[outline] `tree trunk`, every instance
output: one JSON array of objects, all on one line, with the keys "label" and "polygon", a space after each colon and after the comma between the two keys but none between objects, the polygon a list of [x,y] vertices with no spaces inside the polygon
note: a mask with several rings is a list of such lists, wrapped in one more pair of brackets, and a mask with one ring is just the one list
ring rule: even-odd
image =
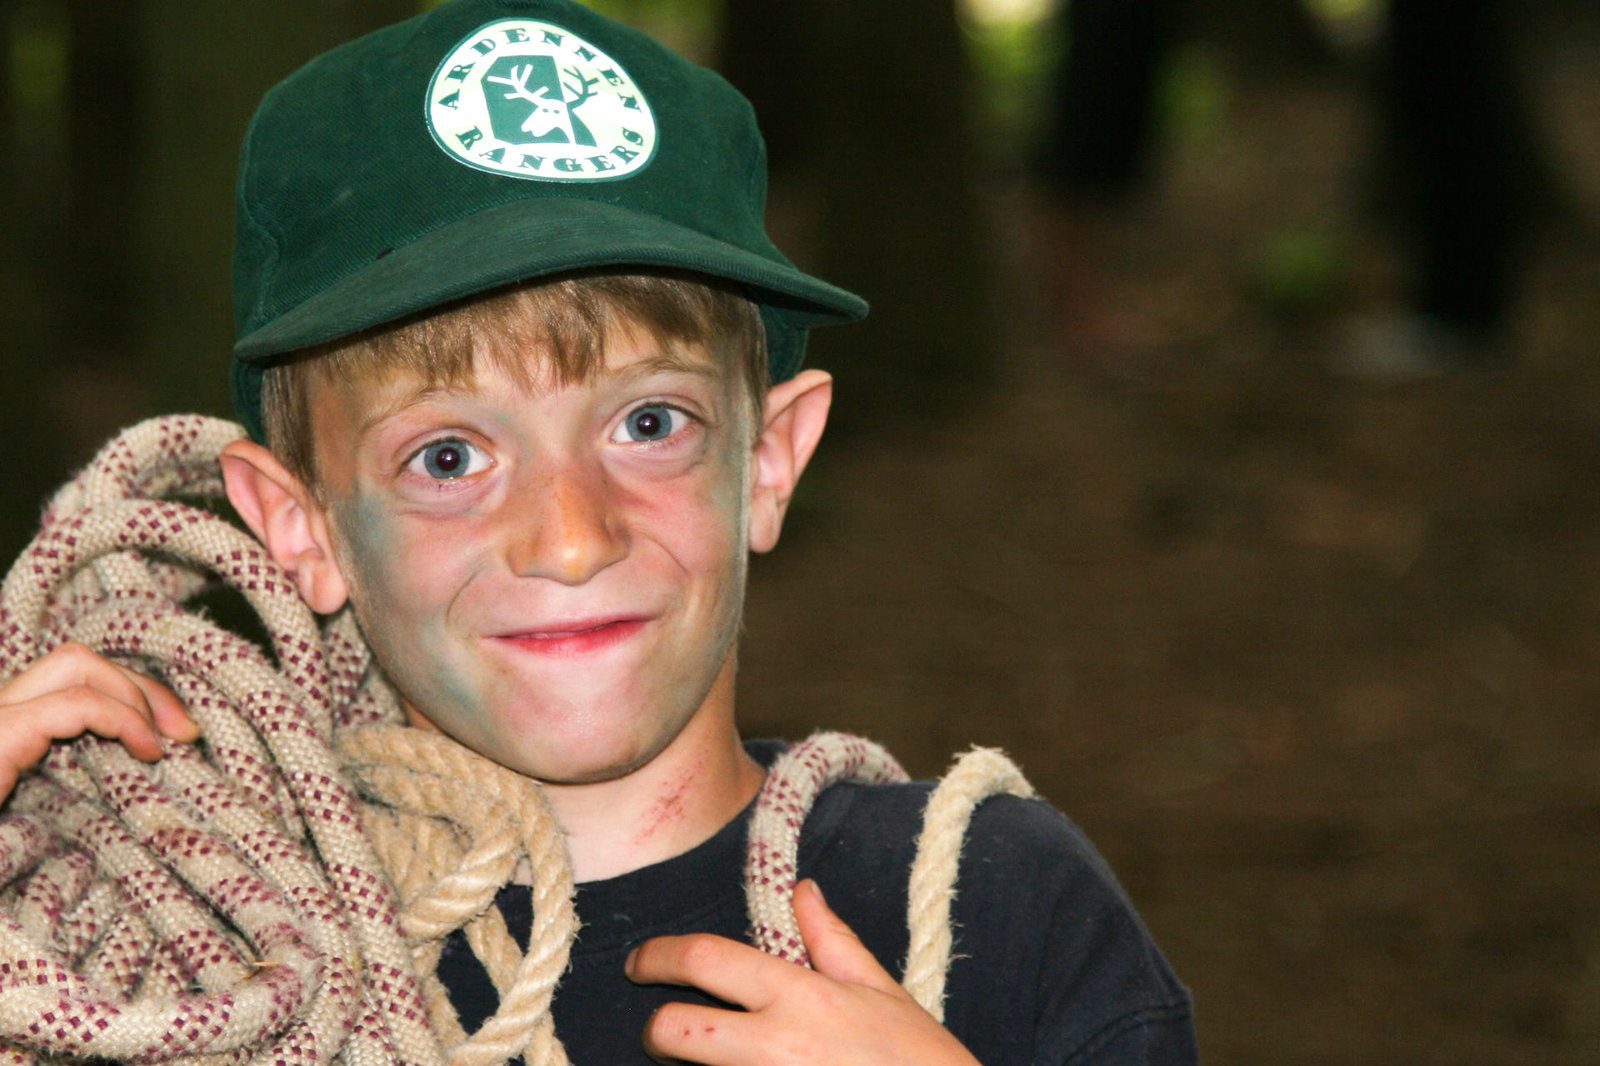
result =
[{"label": "tree trunk", "polygon": [[773,143],[771,154],[816,201],[806,265],[874,303],[867,325],[818,331],[812,339],[812,362],[835,371],[841,383],[836,419],[845,429],[887,426],[908,416],[932,415],[965,401],[992,376],[994,353],[987,263],[976,210],[972,80],[951,4],[928,5],[909,18],[899,0],[833,0],[801,6],[785,0],[731,0],[723,56],[737,83],[772,114],[762,116]]},{"label": "tree trunk", "polygon": [[1273,78],[1325,71],[1334,63],[1334,55],[1303,0],[1198,0],[1190,23],[1196,34],[1216,44],[1232,59],[1234,68],[1247,76],[1256,75]]},{"label": "tree trunk", "polygon": [[144,24],[151,106],[147,113],[148,161],[139,184],[138,295],[143,310],[136,346],[151,369],[155,407],[160,410],[195,409],[231,416],[227,387],[227,362],[233,339],[231,266],[236,160],[248,120],[267,89],[307,60],[351,38],[419,11],[419,0],[353,0],[335,5],[318,0],[296,0],[271,4],[153,4]]},{"label": "tree trunk", "polygon": [[49,301],[55,357],[45,392],[57,432],[74,467],[88,459],[107,436],[141,413],[148,402],[129,342],[136,318],[133,298],[136,257],[137,178],[142,163],[146,81],[139,29],[146,7],[144,0],[123,0],[109,5],[96,0],[68,0],[64,7],[68,29],[68,61],[64,105],[64,167],[60,186],[62,214],[50,245]]},{"label": "tree trunk", "polygon": [[66,213],[67,123],[63,60],[70,46],[72,24],[61,0],[32,0],[0,7],[0,165],[8,192],[0,226],[0,304],[4,309],[0,360],[5,372],[4,404],[0,409],[0,454],[9,458],[0,503],[0,565],[8,565],[37,529],[40,507],[67,471],[72,454],[52,409],[50,387],[63,360],[62,314],[55,294],[61,279],[62,238],[70,222]]},{"label": "tree trunk", "polygon": [[729,0],[725,8],[717,53],[718,69],[751,100],[767,143],[770,170],[781,179],[811,155],[808,139],[816,134],[817,51],[812,4],[794,0]]}]

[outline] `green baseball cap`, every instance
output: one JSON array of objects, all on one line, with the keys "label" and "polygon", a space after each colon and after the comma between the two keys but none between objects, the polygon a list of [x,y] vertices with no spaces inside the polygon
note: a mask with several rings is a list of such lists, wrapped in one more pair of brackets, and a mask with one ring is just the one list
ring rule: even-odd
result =
[{"label": "green baseball cap", "polygon": [[244,141],[238,186],[234,284],[237,339],[231,378],[235,403],[251,434],[261,438],[260,383],[265,367],[297,350],[347,336],[516,281],[592,268],[676,268],[739,284],[762,309],[775,381],[799,370],[808,328],[862,318],[868,307],[859,297],[799,271],[765,233],[766,156],[751,106],[728,82],[634,31],[567,0],[452,0],[416,17],[351,42],[312,61],[266,94]]}]

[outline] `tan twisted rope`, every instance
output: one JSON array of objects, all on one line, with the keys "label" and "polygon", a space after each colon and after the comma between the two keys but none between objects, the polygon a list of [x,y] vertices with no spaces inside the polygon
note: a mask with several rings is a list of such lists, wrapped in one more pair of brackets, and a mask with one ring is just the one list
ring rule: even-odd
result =
[{"label": "tan twisted rope", "polygon": [[943,1022],[945,989],[953,938],[951,907],[955,896],[960,851],[975,809],[988,797],[1003,793],[1027,798],[1035,793],[1017,767],[997,750],[977,748],[959,757],[929,799],[909,881],[909,946],[903,981],[904,988],[934,1017]]},{"label": "tan twisted rope", "polygon": [[[793,914],[792,899],[797,877],[799,841],[805,820],[821,790],[836,782],[884,783],[907,780],[905,772],[885,749],[861,738],[837,733],[820,733],[789,749],[774,763],[753,812],[745,865],[745,885],[753,941],[766,952],[806,966],[810,964]],[[975,749],[958,758],[931,795],[925,811],[908,888],[909,949],[902,984],[922,1007],[942,1023],[945,986],[953,942],[951,915],[961,848],[974,811],[987,797],[1003,793],[1026,797],[1035,794],[1017,767],[996,749]]]},{"label": "tan twisted rope", "polygon": [[[0,1064],[70,1059],[485,1066],[518,1056],[538,1066],[566,1063],[548,1008],[576,931],[571,870],[559,830],[536,785],[438,735],[407,728],[348,613],[320,627],[258,543],[206,508],[221,495],[216,453],[243,433],[235,424],[182,415],[143,423],[117,437],[51,504],[42,530],[0,586],[0,679],[7,679],[53,648],[75,640],[168,682],[202,728],[202,739],[149,766],[93,736],[55,747],[39,771],[24,776],[0,824]],[[855,738],[823,733],[786,753],[767,776],[751,826],[746,885],[755,942],[779,956],[804,961],[790,906],[798,834],[815,796],[833,780],[901,781],[905,775],[881,749]],[[959,789],[967,800],[931,803],[920,847],[946,892],[944,909],[912,906],[912,943],[917,972],[938,971],[936,1004],[949,951],[948,892],[971,805],[1001,786],[980,783]],[[502,999],[496,1014],[468,1038],[433,971],[445,935],[460,927]],[[266,652],[183,605],[218,579],[243,594],[272,640]],[[534,927],[526,953],[512,940],[492,899],[523,862],[532,873]],[[945,935],[919,933],[930,921]]]},{"label": "tan twisted rope", "polygon": [[[443,938],[471,915],[466,927],[468,941],[483,962],[502,1001],[498,1010],[451,1059],[452,1066],[489,1066],[515,1056],[526,1047],[529,1066],[566,1062],[548,1010],[554,989],[567,964],[571,942],[577,931],[571,870],[563,838],[538,789],[527,780],[439,735],[400,727],[369,727],[342,734],[339,746],[357,779],[396,810],[412,816],[395,821],[398,832],[384,836],[383,846],[395,856],[391,869],[409,860],[413,870],[406,883],[426,886],[407,902],[401,921],[408,935],[419,941],[419,969],[428,975],[436,1010],[453,1030],[460,1027],[433,972]],[[525,855],[532,867],[534,922],[526,955],[516,946],[492,900]],[[434,851],[426,868],[415,862],[415,837],[436,818],[450,818],[470,845],[460,852],[449,844]],[[477,788],[465,810],[461,801],[465,781]]]}]

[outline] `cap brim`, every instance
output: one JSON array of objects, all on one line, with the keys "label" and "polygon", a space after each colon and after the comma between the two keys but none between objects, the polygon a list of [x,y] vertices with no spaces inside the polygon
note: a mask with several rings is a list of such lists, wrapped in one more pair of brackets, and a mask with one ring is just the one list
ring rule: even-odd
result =
[{"label": "cap brim", "polygon": [[575,199],[525,199],[502,205],[455,221],[374,260],[238,339],[234,354],[239,361],[255,362],[347,336],[516,281],[571,271],[612,266],[678,268],[749,286],[754,298],[798,328],[860,320],[868,305],[855,295],[810,276],[785,263],[633,210],[603,202]]}]

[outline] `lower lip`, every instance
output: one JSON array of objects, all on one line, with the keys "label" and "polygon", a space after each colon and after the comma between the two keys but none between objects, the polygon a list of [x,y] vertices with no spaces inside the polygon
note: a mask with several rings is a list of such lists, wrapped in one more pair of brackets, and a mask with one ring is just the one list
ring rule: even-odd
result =
[{"label": "lower lip", "polygon": [[552,657],[571,657],[594,653],[624,642],[642,630],[648,621],[642,619],[613,622],[589,629],[568,633],[541,635],[514,635],[495,638],[499,641],[521,650]]}]

